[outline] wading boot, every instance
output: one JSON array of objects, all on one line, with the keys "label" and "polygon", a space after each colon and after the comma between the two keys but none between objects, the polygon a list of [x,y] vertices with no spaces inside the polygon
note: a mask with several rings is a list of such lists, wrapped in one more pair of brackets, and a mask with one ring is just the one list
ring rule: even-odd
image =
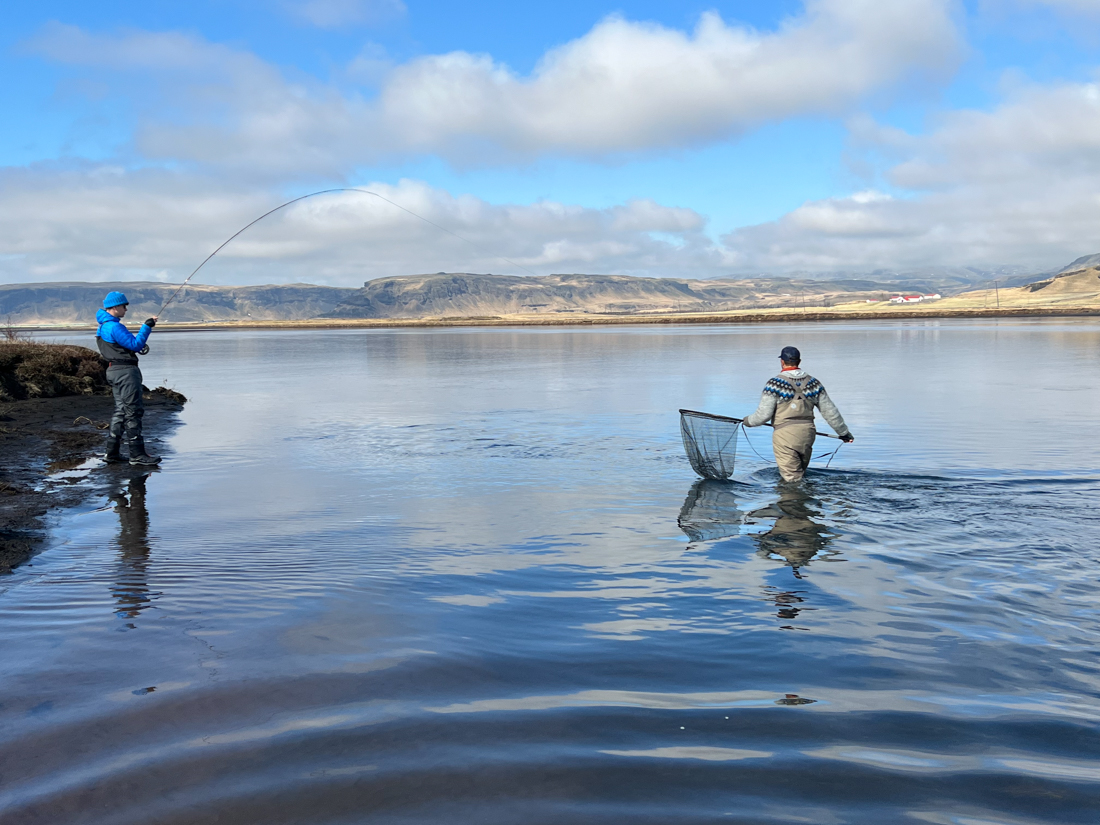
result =
[{"label": "wading boot", "polygon": [[140,436],[129,441],[129,463],[133,466],[154,466],[160,463],[162,459],[147,454],[143,438]]},{"label": "wading boot", "polygon": [[119,443],[116,441],[109,441],[107,445],[107,450],[104,459],[106,463],[111,464],[120,463],[124,463],[128,460],[120,454],[119,447]]},{"label": "wading boot", "polygon": [[127,459],[120,455],[120,446],[121,436],[112,429],[106,444],[106,453],[104,457],[107,464],[117,463],[124,463]]}]

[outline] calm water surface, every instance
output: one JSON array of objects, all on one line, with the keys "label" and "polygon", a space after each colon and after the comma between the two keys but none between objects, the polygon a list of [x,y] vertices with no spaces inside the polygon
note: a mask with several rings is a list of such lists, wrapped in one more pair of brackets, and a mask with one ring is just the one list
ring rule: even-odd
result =
[{"label": "calm water surface", "polygon": [[[5,823],[714,823],[1094,823],[1100,820],[1100,516],[1100,323],[1088,320],[751,327],[154,334],[145,383],[170,383],[192,399],[166,444],[164,469],[145,478],[117,469],[117,496],[58,519],[50,549],[0,583],[0,820]],[[802,347],[806,368],[826,384],[859,440],[791,489],[745,444],[734,484],[697,483],[682,453],[677,407],[740,415],[752,410],[784,344]],[[767,457],[768,434],[754,431],[751,444]]]}]

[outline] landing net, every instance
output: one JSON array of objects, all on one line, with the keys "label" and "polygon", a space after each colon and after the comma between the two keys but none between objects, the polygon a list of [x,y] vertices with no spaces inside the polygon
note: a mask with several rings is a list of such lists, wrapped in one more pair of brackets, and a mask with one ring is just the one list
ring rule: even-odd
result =
[{"label": "landing net", "polygon": [[734,473],[738,430],[741,420],[689,410],[680,410],[681,432],[686,453],[693,469],[702,477],[717,480],[727,479]]}]

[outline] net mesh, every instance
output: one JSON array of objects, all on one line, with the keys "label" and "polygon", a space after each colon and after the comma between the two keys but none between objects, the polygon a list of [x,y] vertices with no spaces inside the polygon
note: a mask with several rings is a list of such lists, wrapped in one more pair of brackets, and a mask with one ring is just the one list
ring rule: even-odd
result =
[{"label": "net mesh", "polygon": [[680,410],[682,439],[690,463],[695,472],[704,478],[718,480],[728,479],[734,473],[738,428],[741,420],[688,410]]}]

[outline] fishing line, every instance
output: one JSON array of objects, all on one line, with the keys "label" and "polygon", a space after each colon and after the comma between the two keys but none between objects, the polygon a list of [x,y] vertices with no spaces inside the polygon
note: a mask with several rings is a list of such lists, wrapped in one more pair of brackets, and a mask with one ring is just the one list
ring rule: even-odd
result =
[{"label": "fishing line", "polygon": [[839,446],[836,449],[830,453],[817,457],[819,460],[827,455],[830,458],[826,465],[825,469],[828,469],[831,464],[831,462],[835,456],[840,450],[844,443],[843,440]]},{"label": "fishing line", "polygon": [[[172,294],[162,306],[156,317],[158,319],[198,271],[227,245],[245,231],[268,216],[297,202],[320,195],[344,192],[354,192],[371,195],[472,246],[480,252],[491,254],[472,241],[371,190],[351,187],[352,188],[335,188],[316,191],[290,200],[266,212],[236,232],[206,257]],[[491,256],[504,261],[532,275],[537,275],[522,265],[503,256],[493,255]]]},{"label": "fishing line", "polygon": [[[749,445],[751,450],[762,460],[769,461],[757,451],[749,438],[747,429],[742,421],[740,426],[744,434],[744,440]],[[818,460],[826,457],[830,458],[824,469],[828,469],[833,458],[840,450],[845,443],[842,441],[833,452],[818,455],[812,457]],[[826,437],[839,438],[838,436],[834,436],[824,433],[816,433]]]},{"label": "fishing line", "polygon": [[756,450],[754,446],[748,437],[748,431],[742,420],[741,427],[744,434],[744,439],[749,445],[752,450],[761,460],[768,461],[761,455]]}]

